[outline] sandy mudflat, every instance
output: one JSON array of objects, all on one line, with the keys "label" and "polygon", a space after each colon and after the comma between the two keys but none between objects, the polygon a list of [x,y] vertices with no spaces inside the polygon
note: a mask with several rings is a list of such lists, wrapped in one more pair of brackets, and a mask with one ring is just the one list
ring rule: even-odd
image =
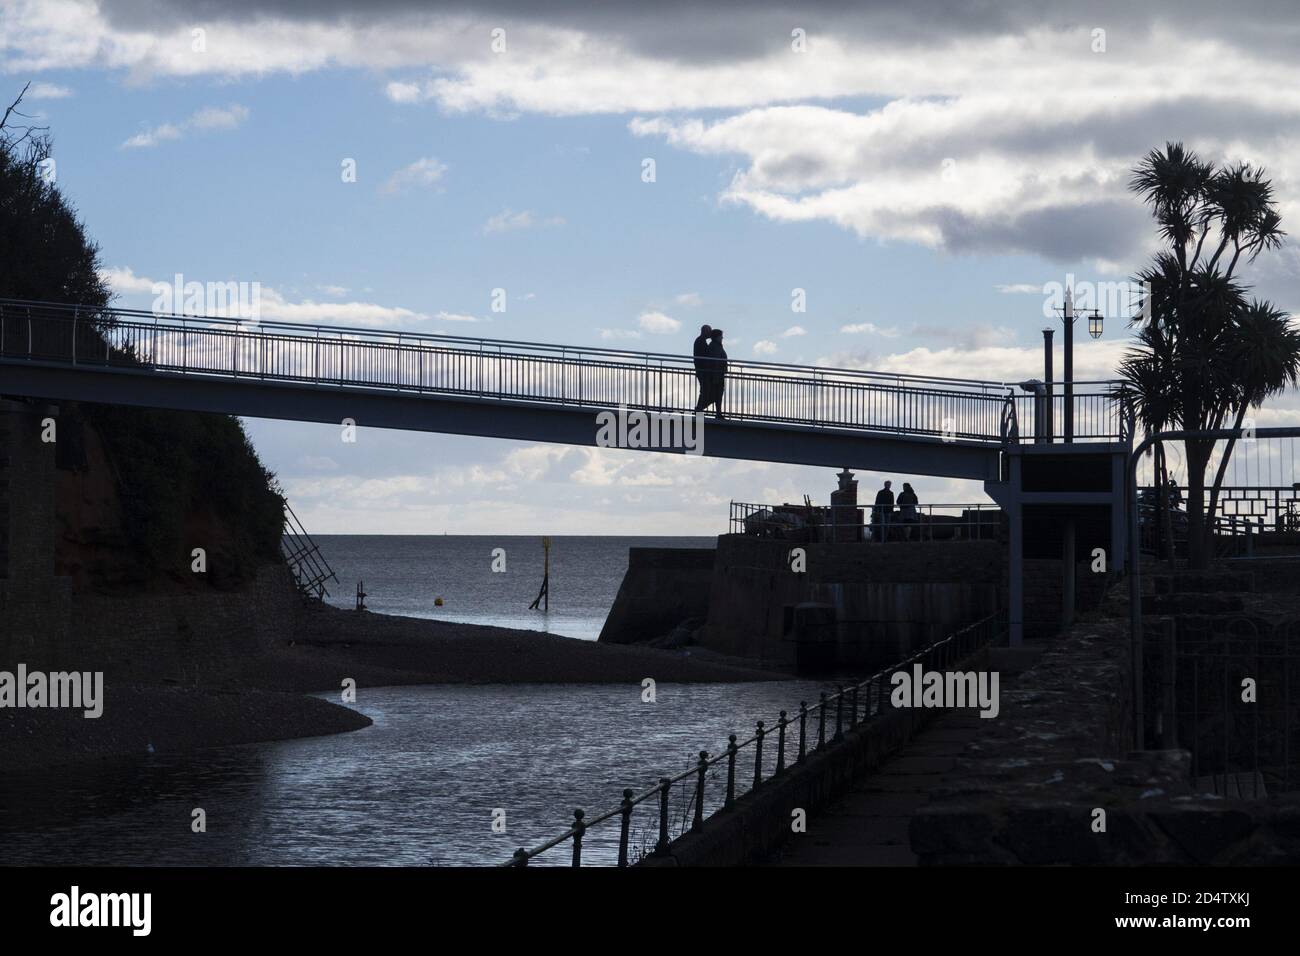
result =
[{"label": "sandy mudflat", "polygon": [[695,648],[665,650],[594,642],[528,631],[347,611],[323,606],[309,608],[298,634],[282,641],[262,660],[250,661],[241,677],[251,685],[269,690],[336,691],[346,676],[362,686],[422,683],[580,683],[639,682],[648,677],[660,682],[734,682],[777,679],[786,676]]},{"label": "sandy mudflat", "polygon": [[370,726],[370,718],[339,704],[306,695],[311,692],[338,692],[346,678],[364,686],[440,683],[637,683],[648,677],[658,682],[739,682],[788,677],[694,649],[666,650],[605,644],[526,631],[361,613],[314,605],[306,611],[296,634],[265,635],[265,651],[253,657],[232,658],[224,673],[210,675],[201,686],[140,685],[121,672],[105,674],[103,716],[86,720],[81,711],[0,708],[0,768],[34,768],[100,758],[172,752],[345,732]]}]

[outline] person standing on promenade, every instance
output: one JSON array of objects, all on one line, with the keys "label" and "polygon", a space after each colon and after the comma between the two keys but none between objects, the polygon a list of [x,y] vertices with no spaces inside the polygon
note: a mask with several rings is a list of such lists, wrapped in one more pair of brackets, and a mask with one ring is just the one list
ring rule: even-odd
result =
[{"label": "person standing on promenade", "polygon": [[876,540],[883,543],[887,537],[889,520],[892,516],[895,499],[891,488],[892,482],[887,480],[877,495],[873,508],[873,523]]},{"label": "person standing on promenade", "polygon": [[919,500],[910,483],[905,482],[903,488],[897,499],[899,511],[899,518],[904,527],[904,539],[910,541],[913,529],[919,522],[919,515],[918,510]]}]

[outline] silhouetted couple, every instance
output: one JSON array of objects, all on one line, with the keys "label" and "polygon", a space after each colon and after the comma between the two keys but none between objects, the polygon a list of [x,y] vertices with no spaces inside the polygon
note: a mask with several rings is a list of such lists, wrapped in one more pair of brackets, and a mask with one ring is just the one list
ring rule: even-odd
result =
[{"label": "silhouetted couple", "polygon": [[[889,536],[889,527],[894,519],[895,496],[892,490],[892,482],[886,481],[876,497],[872,509],[873,539],[879,542],[885,542]],[[896,498],[899,508],[898,517],[903,527],[906,539],[910,541],[913,526],[919,524],[919,500],[910,483],[904,483],[904,491]]]},{"label": "silhouetted couple", "polygon": [[695,410],[697,412],[706,411],[710,405],[716,405],[716,416],[722,418],[722,405],[727,369],[727,354],[723,345],[723,330],[703,325],[693,347],[694,365],[700,391]]}]

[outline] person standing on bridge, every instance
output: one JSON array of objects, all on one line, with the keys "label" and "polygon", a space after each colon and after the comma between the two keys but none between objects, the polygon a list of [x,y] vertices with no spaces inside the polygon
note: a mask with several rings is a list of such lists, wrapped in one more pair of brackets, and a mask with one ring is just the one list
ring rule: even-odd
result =
[{"label": "person standing on bridge", "polygon": [[720,419],[724,417],[722,411],[722,405],[728,365],[727,361],[728,357],[723,344],[723,330],[713,328],[708,353],[710,363],[709,376],[711,383],[711,389],[709,397],[705,404],[706,410],[709,404],[716,404],[716,417]]},{"label": "person standing on bridge", "polygon": [[713,332],[709,324],[701,325],[700,334],[694,341],[693,348],[693,358],[696,378],[699,385],[699,394],[695,408],[696,413],[703,411],[708,406],[712,388],[710,375],[709,340]]},{"label": "person standing on bridge", "polygon": [[889,522],[892,516],[895,499],[891,488],[892,482],[887,480],[875,498],[872,520],[875,539],[882,544],[887,538]]}]

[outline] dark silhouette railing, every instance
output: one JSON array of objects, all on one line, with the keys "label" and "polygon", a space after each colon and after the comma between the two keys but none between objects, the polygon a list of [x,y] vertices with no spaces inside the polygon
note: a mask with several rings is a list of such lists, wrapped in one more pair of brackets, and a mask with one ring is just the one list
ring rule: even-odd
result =
[{"label": "dark silhouette railing", "polygon": [[325,584],[330,581],[337,583],[336,575],[286,500],[284,504],[284,522],[281,540],[281,553],[294,578],[297,588],[304,596],[323,601],[329,594]]},{"label": "dark silhouette railing", "polygon": [[[873,504],[851,507],[826,505],[762,504],[732,501],[730,505],[729,533],[796,541],[845,541],[847,532],[862,532],[862,540],[870,540],[876,516]],[[994,503],[932,503],[915,505],[915,521],[906,520],[896,504],[884,519],[890,541],[918,541],[973,539],[998,536],[1002,521],[1001,507]]]},{"label": "dark silhouette railing", "polygon": [[[330,387],[350,387],[608,409],[615,408],[691,413],[699,388],[691,356],[277,322],[258,322],[0,299],[0,359],[263,381],[298,382]],[[1032,405],[1025,406],[1005,383],[731,360],[728,365],[723,412],[729,419],[999,443],[1032,435]],[[1079,436],[1107,437],[1106,413],[1116,420],[1113,400],[1101,393],[1076,395],[1079,409],[1096,406],[1095,425],[1078,428]]]},{"label": "dark silhouette railing", "polygon": [[[568,842],[571,866],[581,866],[584,840],[590,829],[618,818],[619,828],[617,867],[631,864],[631,821],[637,807],[650,801],[657,809],[657,834],[651,853],[665,855],[674,837],[686,832],[702,832],[710,818],[731,810],[744,795],[746,776],[751,794],[816,754],[841,744],[850,733],[871,733],[874,719],[886,711],[891,688],[890,676],[919,662],[925,670],[946,670],[1005,633],[1005,621],[1000,613],[982,619],[859,682],[830,693],[822,692],[813,706],[802,700],[794,717],[783,709],[771,727],[759,719],[753,735],[742,741],[733,733],[720,755],[701,751],[687,770],[672,777],[662,777],[656,785],[638,794],[634,789],[624,789],[621,804],[589,819],[583,809],[574,810],[574,822],[566,831],[532,849],[520,847],[502,867],[527,866],[538,857]],[[709,771],[725,768],[725,787],[719,808],[711,814],[705,814]],[[691,792],[677,828],[672,825],[672,789],[684,783]],[[776,737],[770,770],[765,767],[764,745],[769,737]],[[752,752],[752,772],[739,764],[743,751]]]}]

